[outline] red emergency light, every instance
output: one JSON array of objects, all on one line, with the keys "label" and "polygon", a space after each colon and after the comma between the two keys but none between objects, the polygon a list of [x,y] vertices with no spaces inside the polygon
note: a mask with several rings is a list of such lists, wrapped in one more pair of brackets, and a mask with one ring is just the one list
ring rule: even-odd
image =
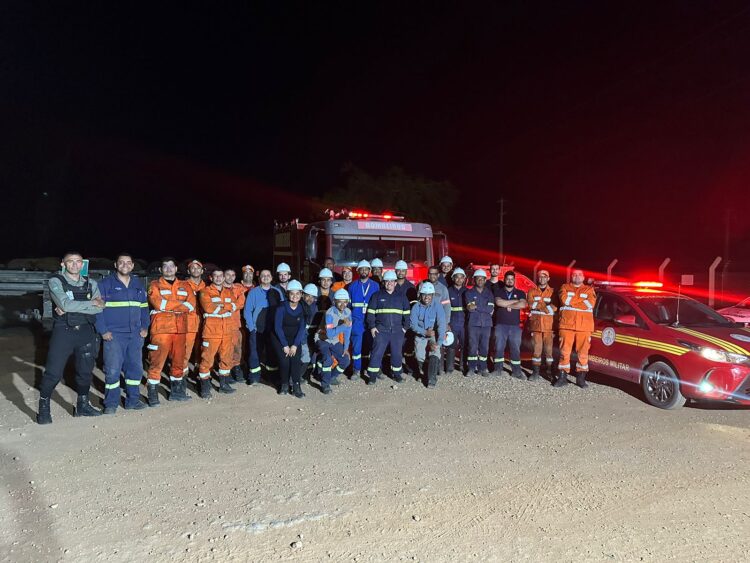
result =
[{"label": "red emergency light", "polygon": [[377,214],[373,214],[368,212],[360,211],[350,211],[348,215],[349,219],[379,219],[387,221],[392,220],[402,220],[405,218],[403,216],[399,216],[389,213]]},{"label": "red emergency light", "polygon": [[639,281],[635,282],[621,281],[595,281],[594,284],[596,285],[614,287],[624,287],[647,288],[653,289],[656,288],[663,288],[663,282],[653,281]]}]

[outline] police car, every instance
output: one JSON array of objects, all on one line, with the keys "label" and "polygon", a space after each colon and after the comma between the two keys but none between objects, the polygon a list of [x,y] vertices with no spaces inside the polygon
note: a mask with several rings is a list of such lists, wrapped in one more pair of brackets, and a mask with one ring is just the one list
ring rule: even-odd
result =
[{"label": "police car", "polygon": [[660,282],[610,283],[596,283],[598,296],[595,308],[595,331],[592,336],[589,360],[591,369],[604,374],[640,384],[648,402],[658,408],[671,409],[683,406],[688,399],[710,399],[750,405],[750,330],[727,319],[700,302],[662,289]]}]

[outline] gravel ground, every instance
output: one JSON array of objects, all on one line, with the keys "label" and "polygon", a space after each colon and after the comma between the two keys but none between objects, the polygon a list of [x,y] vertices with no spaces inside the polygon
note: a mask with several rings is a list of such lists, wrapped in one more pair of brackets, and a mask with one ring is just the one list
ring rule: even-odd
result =
[{"label": "gravel ground", "polygon": [[750,411],[704,404],[667,412],[646,405],[635,387],[595,377],[590,389],[553,389],[548,382],[521,382],[508,377],[470,378],[443,375],[434,391],[413,380],[396,385],[387,380],[369,388],[363,381],[346,381],[329,397],[307,384],[305,399],[277,396],[270,386],[240,386],[236,394],[205,401],[194,396],[188,404],[162,402],[160,407],[137,412],[119,411],[115,417],[76,419],[70,416],[76,393],[61,384],[53,398],[53,426],[39,427],[33,421],[38,393],[32,388],[43,364],[44,346],[26,328],[0,330],[0,477],[0,559],[12,561],[403,561],[746,561],[750,542]]}]

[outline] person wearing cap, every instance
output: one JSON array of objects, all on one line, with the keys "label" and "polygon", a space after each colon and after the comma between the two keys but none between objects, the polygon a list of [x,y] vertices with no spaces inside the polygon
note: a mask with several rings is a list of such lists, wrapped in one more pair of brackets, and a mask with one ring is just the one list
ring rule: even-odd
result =
[{"label": "person wearing cap", "polygon": [[272,323],[270,318],[268,297],[270,293],[276,294],[277,290],[272,287],[272,275],[270,270],[264,269],[259,272],[259,284],[248,293],[243,314],[248,332],[248,376],[246,381],[248,385],[254,385],[260,381],[263,367],[268,373],[276,370],[270,340],[270,334]]},{"label": "person wearing cap", "polygon": [[406,333],[410,325],[410,306],[405,295],[396,291],[397,277],[394,271],[389,270],[384,273],[383,288],[373,294],[367,307],[367,326],[373,340],[373,349],[367,372],[369,385],[374,385],[381,373],[382,360],[386,350],[390,347],[391,363],[391,377],[398,382],[402,382],[403,362],[403,347]]},{"label": "person wearing cap", "polygon": [[[349,293],[344,289],[339,289],[334,294],[334,305],[325,312],[325,326],[320,331],[320,337],[317,342],[317,346],[321,359],[321,391],[325,394],[331,394],[331,385],[339,385],[338,376],[344,373],[345,369],[350,365],[351,357],[348,351],[352,326],[351,311],[348,306],[349,302]],[[335,369],[333,365],[335,359],[337,363]]]},{"label": "person wearing cap", "polygon": [[334,279],[333,273],[329,268],[324,268],[320,270],[318,277],[318,298],[317,302],[318,310],[325,311],[333,305],[332,296],[335,290],[332,290],[332,287]]},{"label": "person wearing cap", "polygon": [[[331,289],[335,292],[341,289],[347,289],[348,291],[348,286],[352,283],[353,279],[353,272],[352,268],[348,266],[343,266],[341,274],[341,280],[334,282]],[[334,271],[334,280],[336,275]]]},{"label": "person wearing cap", "polygon": [[[443,306],[435,300],[436,290],[435,284],[429,281],[421,283],[419,291],[419,301],[411,308],[410,319],[410,328],[415,338],[415,354],[419,368],[419,373],[425,376],[427,388],[432,388],[436,386],[441,356],[441,344],[445,339],[447,325]],[[437,278],[437,268],[435,268],[435,278]],[[425,360],[428,364],[424,370]]]},{"label": "person wearing cap", "polygon": [[348,288],[351,301],[350,306],[352,310],[352,330],[351,334],[353,374],[364,375],[364,363],[369,357],[372,341],[370,333],[366,328],[366,319],[368,302],[379,289],[378,284],[369,277],[371,268],[369,262],[363,260],[358,263],[357,269],[359,279],[351,283]]},{"label": "person wearing cap", "polygon": [[233,318],[238,308],[233,290],[225,285],[224,271],[217,267],[212,270],[210,277],[211,284],[199,292],[199,300],[203,313],[204,324],[201,336],[201,357],[198,373],[200,384],[200,398],[211,399],[211,370],[218,354],[219,362],[218,376],[220,393],[231,394],[235,391],[229,383],[232,364],[234,344],[236,337],[236,322]]},{"label": "person wearing cap", "polygon": [[451,274],[452,284],[448,289],[451,307],[451,313],[449,329],[453,332],[454,340],[452,346],[448,347],[446,351],[446,373],[450,374],[454,371],[456,358],[458,356],[458,365],[461,372],[465,369],[465,361],[466,333],[465,326],[466,318],[464,306],[464,294],[467,290],[465,286],[466,276],[462,268],[456,267]]},{"label": "person wearing cap", "polygon": [[232,321],[235,328],[232,356],[232,363],[231,374],[233,382],[239,382],[245,380],[245,374],[242,366],[243,358],[243,349],[244,343],[242,321],[242,312],[244,309],[248,289],[241,283],[236,283],[236,272],[232,269],[226,269],[224,272],[224,285],[233,292],[237,307],[232,316]]},{"label": "person wearing cap", "polygon": [[204,271],[204,266],[199,260],[193,259],[187,264],[188,277],[185,282],[192,292],[196,303],[196,309],[188,314],[187,319],[187,331],[185,341],[186,350],[184,356],[182,367],[183,377],[186,377],[189,371],[189,361],[194,358],[194,366],[197,366],[200,360],[201,352],[200,340],[197,335],[200,333],[202,322],[202,313],[198,296],[200,291],[206,287],[203,277]]},{"label": "person wearing cap", "polygon": [[488,366],[487,359],[491,329],[493,325],[494,297],[490,289],[486,287],[487,275],[484,270],[478,268],[473,275],[474,285],[464,293],[464,307],[467,313],[467,353],[468,369],[467,376],[479,373],[483,376],[488,376]]},{"label": "person wearing cap", "polygon": [[596,294],[592,286],[584,284],[585,277],[582,269],[574,269],[571,275],[571,282],[562,285],[558,293],[560,305],[559,327],[560,349],[560,356],[558,367],[560,373],[554,387],[561,387],[568,384],[567,377],[571,370],[571,354],[574,348],[578,359],[576,366],[576,382],[579,387],[584,388],[588,387],[586,380],[588,372],[588,353],[590,345],[591,336],[594,329],[593,308],[596,302]]},{"label": "person wearing cap", "polygon": [[440,272],[438,277],[438,281],[445,286],[448,287],[451,285],[451,280],[452,278],[451,273],[453,269],[453,262],[450,256],[443,256],[439,263]]},{"label": "person wearing cap", "polygon": [[501,375],[503,367],[506,344],[510,349],[511,376],[519,379],[527,379],[521,368],[521,357],[520,352],[522,332],[520,315],[520,311],[527,308],[526,293],[515,286],[515,273],[511,270],[507,270],[503,277],[503,285],[498,284],[494,289],[495,303],[495,317],[494,332],[495,340],[493,373]]},{"label": "person wearing cap", "polygon": [[241,284],[246,288],[248,292],[254,287],[254,281],[255,270],[252,265],[247,264],[247,265],[242,266],[241,273]]},{"label": "person wearing cap", "polygon": [[315,338],[321,323],[323,311],[319,310],[317,304],[318,296],[318,288],[315,284],[309,283],[304,286],[301,303],[304,313],[306,328],[306,337],[301,348],[301,357],[303,377],[301,378],[301,382],[305,382],[305,377],[313,366],[312,361],[313,360],[311,351],[315,351]]},{"label": "person wearing cap", "polygon": [[552,375],[553,353],[553,341],[554,335],[553,330],[554,316],[557,309],[555,291],[549,284],[550,275],[548,271],[543,269],[537,273],[537,286],[528,290],[527,299],[530,309],[530,314],[527,322],[527,326],[531,335],[533,344],[532,361],[532,372],[530,380],[534,381],[539,379],[542,362],[542,353],[544,353],[546,366],[545,375],[551,379]]},{"label": "person wearing cap", "polygon": [[288,394],[291,380],[293,395],[299,399],[305,396],[301,389],[301,374],[302,370],[301,349],[306,337],[306,327],[304,310],[301,303],[303,288],[300,282],[296,280],[290,280],[287,284],[287,298],[275,308],[272,339],[279,366],[279,384],[278,393],[282,395]]},{"label": "person wearing cap", "polygon": [[371,272],[371,276],[379,285],[383,281],[382,279],[383,269],[384,265],[381,259],[376,257],[371,262],[371,266],[372,270]]}]

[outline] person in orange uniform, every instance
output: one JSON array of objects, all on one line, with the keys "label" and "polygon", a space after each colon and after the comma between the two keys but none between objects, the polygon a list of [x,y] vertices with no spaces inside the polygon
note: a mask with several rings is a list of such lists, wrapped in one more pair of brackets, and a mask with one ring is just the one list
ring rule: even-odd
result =
[{"label": "person in orange uniform", "polygon": [[558,365],[560,373],[554,387],[561,387],[568,384],[567,376],[570,372],[571,351],[575,349],[578,359],[576,366],[577,385],[582,388],[588,387],[586,380],[588,369],[588,354],[591,337],[594,327],[593,309],[596,301],[596,296],[593,286],[584,285],[584,271],[577,269],[572,272],[571,283],[563,284],[559,291],[560,309],[559,328],[561,356]]},{"label": "person in orange uniform", "polygon": [[188,400],[183,372],[186,349],[185,345],[189,322],[189,315],[195,312],[196,306],[195,296],[188,283],[176,279],[177,267],[174,258],[164,258],[160,267],[161,277],[149,284],[147,295],[151,307],[150,342],[147,347],[149,351],[148,388],[148,404],[152,407],[159,406],[158,388],[161,378],[161,372],[168,357],[170,360],[170,390],[169,400],[183,401]]},{"label": "person in orange uniform", "polygon": [[342,280],[334,283],[331,288],[331,291],[334,292],[340,289],[346,289],[349,284],[353,282],[353,271],[351,267],[347,266],[342,268]]},{"label": "person in orange uniform", "polygon": [[241,382],[246,378],[242,367],[243,349],[243,341],[242,316],[241,312],[244,308],[248,289],[241,283],[235,283],[236,273],[233,269],[228,269],[224,271],[224,286],[232,290],[234,297],[237,309],[233,312],[232,319],[235,329],[232,357],[232,365],[230,373],[234,382]]},{"label": "person in orange uniform", "polygon": [[[188,373],[190,359],[195,356],[194,364],[197,365],[200,359],[200,352],[195,350],[200,347],[195,345],[196,341],[201,325],[201,315],[200,304],[198,304],[197,309],[188,316],[188,331],[186,337],[186,350],[183,367],[183,373],[185,377]],[[207,286],[202,278],[204,271],[204,266],[199,260],[195,259],[188,263],[187,269],[189,276],[185,281],[191,289],[197,302],[199,292]]]},{"label": "person in orange uniform", "polygon": [[233,290],[224,285],[225,278],[223,270],[216,268],[211,274],[211,284],[199,292],[199,302],[202,309],[204,322],[202,327],[201,356],[199,368],[200,394],[201,398],[211,398],[211,372],[217,353],[219,357],[219,392],[229,394],[235,391],[229,384],[236,330],[236,322],[233,318],[234,313],[238,310]]},{"label": "person in orange uniform", "polygon": [[254,278],[255,270],[253,266],[248,264],[242,267],[241,272],[242,272],[241,283],[246,289],[246,293],[254,287]]},{"label": "person in orange uniform", "polygon": [[542,353],[544,353],[546,365],[546,375],[550,377],[553,360],[553,326],[554,316],[557,309],[554,291],[549,285],[550,276],[548,270],[540,270],[537,277],[538,287],[529,289],[526,299],[530,309],[530,314],[526,324],[531,334],[533,346],[532,359],[532,373],[529,380],[539,380],[542,361]]}]

